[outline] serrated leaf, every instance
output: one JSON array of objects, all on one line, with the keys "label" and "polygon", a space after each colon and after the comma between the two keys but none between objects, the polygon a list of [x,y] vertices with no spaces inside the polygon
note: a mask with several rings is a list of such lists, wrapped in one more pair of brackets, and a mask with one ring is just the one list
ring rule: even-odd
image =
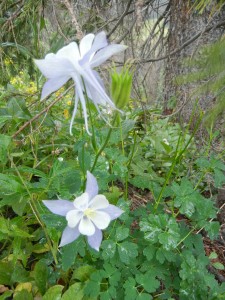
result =
[{"label": "serrated leaf", "polygon": [[138,248],[136,244],[126,241],[124,242],[119,244],[118,247],[118,251],[121,262],[126,263],[124,264],[129,264],[132,259],[137,257],[138,253],[137,248]]},{"label": "serrated leaf", "polygon": [[43,297],[43,299],[41,300],[61,300],[61,294],[64,287],[61,285],[57,285],[50,287],[47,291]]},{"label": "serrated leaf", "polygon": [[68,288],[68,289],[63,295],[61,299],[62,300],[70,300],[74,299],[78,300],[82,300],[84,296],[83,287],[84,286],[80,283],[76,283],[72,285]]},{"label": "serrated leaf", "polygon": [[129,228],[118,227],[116,230],[116,234],[115,236],[117,241],[121,241],[125,239],[129,236]]}]

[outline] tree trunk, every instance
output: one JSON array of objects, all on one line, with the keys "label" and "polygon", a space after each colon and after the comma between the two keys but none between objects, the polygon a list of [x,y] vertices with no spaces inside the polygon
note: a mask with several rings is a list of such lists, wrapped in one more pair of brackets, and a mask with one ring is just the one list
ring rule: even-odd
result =
[{"label": "tree trunk", "polygon": [[165,74],[165,91],[164,104],[165,112],[171,112],[171,108],[180,109],[179,114],[181,122],[189,122],[191,116],[193,112],[194,104],[198,101],[199,108],[204,112],[213,105],[213,100],[209,93],[203,97],[197,98],[193,93],[197,86],[197,83],[182,84],[178,84],[178,76],[190,73],[194,71],[193,67],[184,66],[184,60],[191,57],[200,51],[201,47],[218,41],[224,32],[224,27],[216,27],[217,24],[225,19],[225,11],[213,13],[209,6],[207,7],[202,14],[200,14],[191,8],[191,1],[175,0],[171,0],[170,3],[171,7],[171,11],[169,27],[168,44],[168,53],[169,55],[166,63]]}]

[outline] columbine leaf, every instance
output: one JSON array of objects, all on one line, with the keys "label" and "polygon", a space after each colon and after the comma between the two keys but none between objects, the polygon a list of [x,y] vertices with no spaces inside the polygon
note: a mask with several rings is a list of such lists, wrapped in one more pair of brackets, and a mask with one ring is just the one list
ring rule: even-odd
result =
[{"label": "columbine leaf", "polygon": [[143,251],[143,254],[146,256],[148,261],[151,261],[152,260],[154,256],[156,251],[156,247],[155,247],[151,245],[147,246]]},{"label": "columbine leaf", "polygon": [[102,242],[101,246],[102,250],[103,248],[102,257],[106,260],[110,258],[113,258],[115,254],[116,249],[116,245],[115,241],[110,240],[106,240]]},{"label": "columbine leaf", "polygon": [[[84,254],[83,252],[85,248],[85,244],[82,238],[80,238],[69,244],[64,246],[62,249],[62,269],[65,271],[67,271],[74,263],[78,253]],[[82,256],[84,256],[83,254]]]},{"label": "columbine leaf", "polygon": [[193,186],[191,182],[185,178],[183,178],[179,186],[177,183],[173,183],[172,188],[172,189],[175,194],[174,205],[180,209],[180,212],[188,217],[191,217],[195,210],[196,198],[198,196],[198,192],[193,189]]},{"label": "columbine leaf", "polygon": [[141,284],[146,291],[150,293],[152,293],[156,291],[160,285],[160,281],[156,279],[155,273],[154,275],[152,272],[153,271],[150,271],[144,274],[140,274],[136,275],[136,279],[137,283]]},{"label": "columbine leaf", "polygon": [[118,227],[116,230],[116,239],[117,241],[121,241],[125,239],[129,236],[129,228]]},{"label": "columbine leaf", "polygon": [[138,253],[137,248],[138,248],[136,244],[126,241],[118,245],[118,251],[121,262],[126,263],[124,264],[129,264],[131,259],[137,257]]},{"label": "columbine leaf", "polygon": [[136,287],[136,281],[133,279],[135,278],[129,277],[126,281],[124,285],[123,284],[125,291],[125,300],[136,300],[136,298],[138,295],[138,293]]}]

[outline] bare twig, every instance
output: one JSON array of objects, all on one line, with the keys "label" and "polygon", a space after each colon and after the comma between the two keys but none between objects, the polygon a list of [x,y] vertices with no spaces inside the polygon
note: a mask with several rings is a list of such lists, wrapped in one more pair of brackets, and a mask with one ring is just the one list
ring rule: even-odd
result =
[{"label": "bare twig", "polygon": [[73,83],[65,92],[58,97],[57,96],[56,100],[51,103],[44,109],[39,113],[32,118],[23,125],[16,131],[12,137],[13,138],[14,138],[22,131],[34,121],[37,119],[46,112],[60,100],[61,100],[64,95],[75,85]]},{"label": "bare twig", "polygon": [[[182,45],[178,48],[166,55],[161,57],[149,59],[146,59],[141,61],[142,63],[154,62],[163,60],[169,58],[169,57],[174,55],[182,50],[193,42],[197,39],[202,35],[207,32],[212,31],[210,30],[218,28],[224,26],[225,26],[225,21],[222,21],[215,25],[208,26],[202,31],[198,33],[194,36],[188,40]],[[138,62],[135,63],[137,63],[141,62],[140,61]]]},{"label": "bare twig", "polygon": [[130,0],[127,5],[126,8],[121,16],[112,30],[108,33],[107,37],[109,38],[112,34],[117,28],[121,23],[126,15],[127,15],[128,11],[133,0]]}]

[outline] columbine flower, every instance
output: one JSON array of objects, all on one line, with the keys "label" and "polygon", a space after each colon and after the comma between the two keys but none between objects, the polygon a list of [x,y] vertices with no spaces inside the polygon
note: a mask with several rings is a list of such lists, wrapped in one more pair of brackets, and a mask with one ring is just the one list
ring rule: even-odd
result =
[{"label": "columbine flower", "polygon": [[101,32],[96,35],[92,34],[86,35],[81,41],[79,47],[76,42],[73,42],[59,50],[56,54],[51,53],[46,55],[44,59],[34,60],[39,69],[48,80],[45,84],[42,91],[41,99],[43,99],[61,87],[71,78],[75,81],[75,102],[74,109],[70,125],[70,134],[72,130],[72,126],[76,113],[79,100],[82,106],[86,129],[89,135],[87,119],[87,113],[84,93],[87,92],[88,97],[92,100],[98,111],[100,113],[98,105],[106,106],[108,104],[111,108],[115,109],[115,105],[105,92],[103,83],[98,73],[93,68],[100,65],[113,55],[125,50],[127,47],[123,45],[115,44],[108,45],[108,44],[105,32]]},{"label": "columbine flower", "polygon": [[78,238],[80,234],[87,236],[87,241],[91,247],[98,251],[102,240],[102,230],[107,228],[111,220],[118,218],[123,212],[120,208],[110,204],[104,195],[98,194],[98,186],[96,178],[89,172],[87,172],[87,178],[86,189],[84,193],[80,196],[76,198],[73,202],[66,200],[44,200],[43,202],[48,209],[55,214],[66,217],[67,222],[67,226],[64,230],[62,236],[61,241],[59,246],[61,247],[72,242]]}]

